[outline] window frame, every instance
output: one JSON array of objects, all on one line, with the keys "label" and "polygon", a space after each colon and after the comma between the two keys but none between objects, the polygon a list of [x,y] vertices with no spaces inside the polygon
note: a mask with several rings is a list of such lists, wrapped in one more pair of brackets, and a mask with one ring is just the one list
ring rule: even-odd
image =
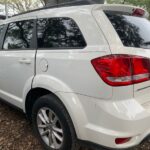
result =
[{"label": "window frame", "polygon": [[8,24],[1,24],[4,25],[4,28],[2,32],[2,38],[0,40],[0,49],[2,50],[3,45],[5,36],[8,26]]},{"label": "window frame", "polygon": [[[36,21],[36,40],[37,38],[36,42],[36,46],[37,50],[72,50],[70,49],[76,50],[85,49],[87,47],[87,43],[83,34],[80,29],[78,25],[74,19],[69,17],[42,17],[44,18],[40,17],[42,18],[37,18]],[[58,19],[59,18],[63,18],[72,20],[78,28],[81,34],[81,36],[82,36],[85,43],[85,46],[81,47],[65,47],[67,48],[63,47],[59,47],[55,48],[57,47],[49,48],[39,48],[38,45],[38,23],[37,25],[38,21],[38,20],[43,19]]]},{"label": "window frame", "polygon": [[[36,19],[30,19],[26,20],[23,20],[13,21],[6,24],[5,25],[5,30],[4,28],[5,31],[1,41],[0,40],[1,44],[0,47],[2,52],[3,51],[17,51],[32,50],[36,50]],[[4,45],[8,29],[9,29],[9,26],[11,23],[22,22],[24,21],[33,21],[33,28],[31,42],[30,48],[24,48],[20,49],[22,48],[16,49],[4,49]]]}]

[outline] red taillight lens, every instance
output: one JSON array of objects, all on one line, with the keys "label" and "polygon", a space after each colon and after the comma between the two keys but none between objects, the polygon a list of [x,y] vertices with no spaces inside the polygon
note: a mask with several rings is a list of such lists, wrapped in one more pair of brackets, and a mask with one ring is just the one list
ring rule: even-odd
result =
[{"label": "red taillight lens", "polygon": [[130,141],[131,138],[117,138],[116,140],[115,138],[115,143],[118,144],[124,144]]},{"label": "red taillight lens", "polygon": [[132,15],[135,16],[140,17],[144,16],[145,12],[143,9],[137,8],[138,9],[133,9],[133,11]]},{"label": "red taillight lens", "polygon": [[137,56],[123,55],[110,55],[99,58],[97,58],[91,61],[92,64],[95,69],[99,75],[103,80],[103,81],[112,86],[122,86],[129,85],[146,81],[150,79],[150,62],[148,58],[141,57]]},{"label": "red taillight lens", "polygon": [[132,79],[133,81],[131,82],[135,83],[138,83],[143,82],[149,80],[150,80],[150,60],[146,58],[140,57],[132,57],[131,59],[132,67],[132,71],[133,69],[132,74]]}]

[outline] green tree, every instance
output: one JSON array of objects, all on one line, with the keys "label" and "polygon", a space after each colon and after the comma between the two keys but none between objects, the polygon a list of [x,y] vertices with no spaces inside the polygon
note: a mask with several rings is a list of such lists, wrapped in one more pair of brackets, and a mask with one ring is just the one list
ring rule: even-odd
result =
[{"label": "green tree", "polygon": [[20,13],[34,9],[41,7],[46,4],[45,3],[46,0],[45,1],[43,0],[0,0],[0,4],[5,5],[6,1],[8,5],[8,9],[14,12],[15,13]]}]

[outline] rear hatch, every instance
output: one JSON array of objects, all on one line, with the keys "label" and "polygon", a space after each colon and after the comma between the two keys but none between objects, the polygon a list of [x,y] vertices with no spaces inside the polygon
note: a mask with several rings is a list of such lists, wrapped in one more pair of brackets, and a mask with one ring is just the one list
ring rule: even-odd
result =
[{"label": "rear hatch", "polygon": [[[142,81],[138,83],[133,84],[133,94],[136,99],[146,108],[149,109],[150,107],[150,21],[146,18],[148,18],[148,13],[144,10],[140,8],[130,6],[118,5],[103,5],[101,6],[96,6],[94,9],[93,13],[99,25],[102,30],[104,35],[109,43],[112,54],[126,54],[130,56],[134,56],[139,57],[145,60],[137,63],[139,63],[139,65],[136,70],[140,70],[142,66],[148,72],[146,72],[135,77],[147,76],[146,77],[147,79]],[[146,59],[146,65],[141,63],[145,63]]]}]

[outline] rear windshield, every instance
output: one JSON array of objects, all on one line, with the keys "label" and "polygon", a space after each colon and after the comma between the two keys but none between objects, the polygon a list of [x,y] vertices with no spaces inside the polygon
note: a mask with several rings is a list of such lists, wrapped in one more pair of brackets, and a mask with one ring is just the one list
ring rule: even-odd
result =
[{"label": "rear windshield", "polygon": [[116,14],[112,12],[105,12],[119,36],[124,46],[129,47],[134,47],[139,48],[150,49],[150,21],[144,18],[131,16],[128,15]]}]

